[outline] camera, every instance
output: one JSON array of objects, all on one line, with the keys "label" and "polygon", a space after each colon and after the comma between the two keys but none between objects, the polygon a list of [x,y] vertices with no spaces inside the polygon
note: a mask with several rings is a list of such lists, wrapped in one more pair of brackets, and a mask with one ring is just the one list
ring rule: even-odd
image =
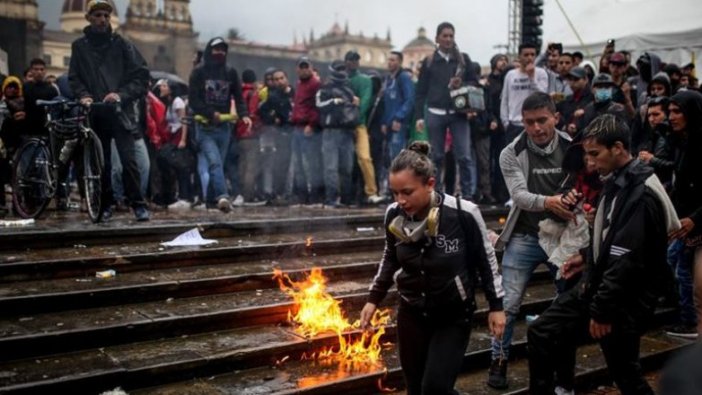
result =
[{"label": "camera", "polygon": [[463,86],[457,89],[450,90],[449,92],[453,109],[458,112],[465,112],[470,109],[478,111],[485,111],[484,93],[482,89],[480,88],[468,85],[469,86]]}]

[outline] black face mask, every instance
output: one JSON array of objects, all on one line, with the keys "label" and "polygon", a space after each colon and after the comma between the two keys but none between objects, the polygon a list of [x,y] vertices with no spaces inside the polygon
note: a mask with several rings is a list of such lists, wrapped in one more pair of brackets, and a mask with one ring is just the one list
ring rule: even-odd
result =
[{"label": "black face mask", "polygon": [[214,52],[211,56],[212,61],[214,64],[221,65],[225,63],[226,61],[226,54],[214,54]]}]

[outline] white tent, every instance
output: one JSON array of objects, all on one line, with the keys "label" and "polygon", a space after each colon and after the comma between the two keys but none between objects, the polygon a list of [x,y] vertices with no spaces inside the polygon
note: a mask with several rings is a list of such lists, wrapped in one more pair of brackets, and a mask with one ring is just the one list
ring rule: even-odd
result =
[{"label": "white tent", "polygon": [[[608,39],[616,39],[616,50],[629,50],[632,54],[632,59],[636,59],[644,51],[656,53],[665,62],[683,65],[702,57],[702,9],[700,0],[610,0],[588,1],[588,7],[571,7],[581,9],[576,13],[568,15],[583,41],[583,46],[579,41],[552,0],[546,18],[544,42],[562,42],[567,51],[581,51],[586,57],[598,59],[601,54]],[[569,1],[560,0],[566,11],[569,12]]]}]

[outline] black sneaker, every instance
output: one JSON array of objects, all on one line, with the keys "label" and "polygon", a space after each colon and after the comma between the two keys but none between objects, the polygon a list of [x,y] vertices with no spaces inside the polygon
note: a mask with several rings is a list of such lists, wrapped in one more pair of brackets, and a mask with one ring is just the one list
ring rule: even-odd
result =
[{"label": "black sneaker", "polygon": [[507,372],[507,359],[494,359],[491,363],[489,370],[489,375],[487,385],[495,389],[506,389],[508,386],[506,374]]},{"label": "black sneaker", "polygon": [[138,222],[142,222],[149,221],[150,219],[150,214],[147,208],[143,206],[139,206],[134,208],[134,213],[135,217]]},{"label": "black sneaker", "polygon": [[113,216],[113,211],[111,207],[107,207],[109,208],[104,209],[102,214],[101,221],[103,222],[107,222],[111,220]]},{"label": "black sneaker", "polygon": [[698,333],[697,326],[695,325],[678,324],[668,328],[666,328],[666,334],[670,336],[680,337],[690,339],[698,339]]}]

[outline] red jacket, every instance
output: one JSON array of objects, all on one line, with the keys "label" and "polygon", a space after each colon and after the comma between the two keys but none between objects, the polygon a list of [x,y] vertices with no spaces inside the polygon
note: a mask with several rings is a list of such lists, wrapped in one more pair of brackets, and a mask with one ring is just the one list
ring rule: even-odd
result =
[{"label": "red jacket", "polygon": [[160,149],[161,146],[167,142],[170,136],[166,119],[166,108],[159,98],[149,91],[146,98],[146,135],[149,139],[156,149]]},{"label": "red jacket", "polygon": [[258,112],[259,98],[257,87],[253,84],[249,83],[244,83],[242,86],[242,96],[248,110],[248,115],[253,123],[250,129],[243,121],[239,120],[236,125],[236,138],[243,139],[252,138],[256,136],[260,126],[260,120]]},{"label": "red jacket", "polygon": [[316,95],[322,83],[316,77],[312,77],[307,80],[299,80],[297,86],[295,93],[291,118],[291,123],[298,126],[307,126],[316,127],[319,123],[319,111],[316,106]]}]

